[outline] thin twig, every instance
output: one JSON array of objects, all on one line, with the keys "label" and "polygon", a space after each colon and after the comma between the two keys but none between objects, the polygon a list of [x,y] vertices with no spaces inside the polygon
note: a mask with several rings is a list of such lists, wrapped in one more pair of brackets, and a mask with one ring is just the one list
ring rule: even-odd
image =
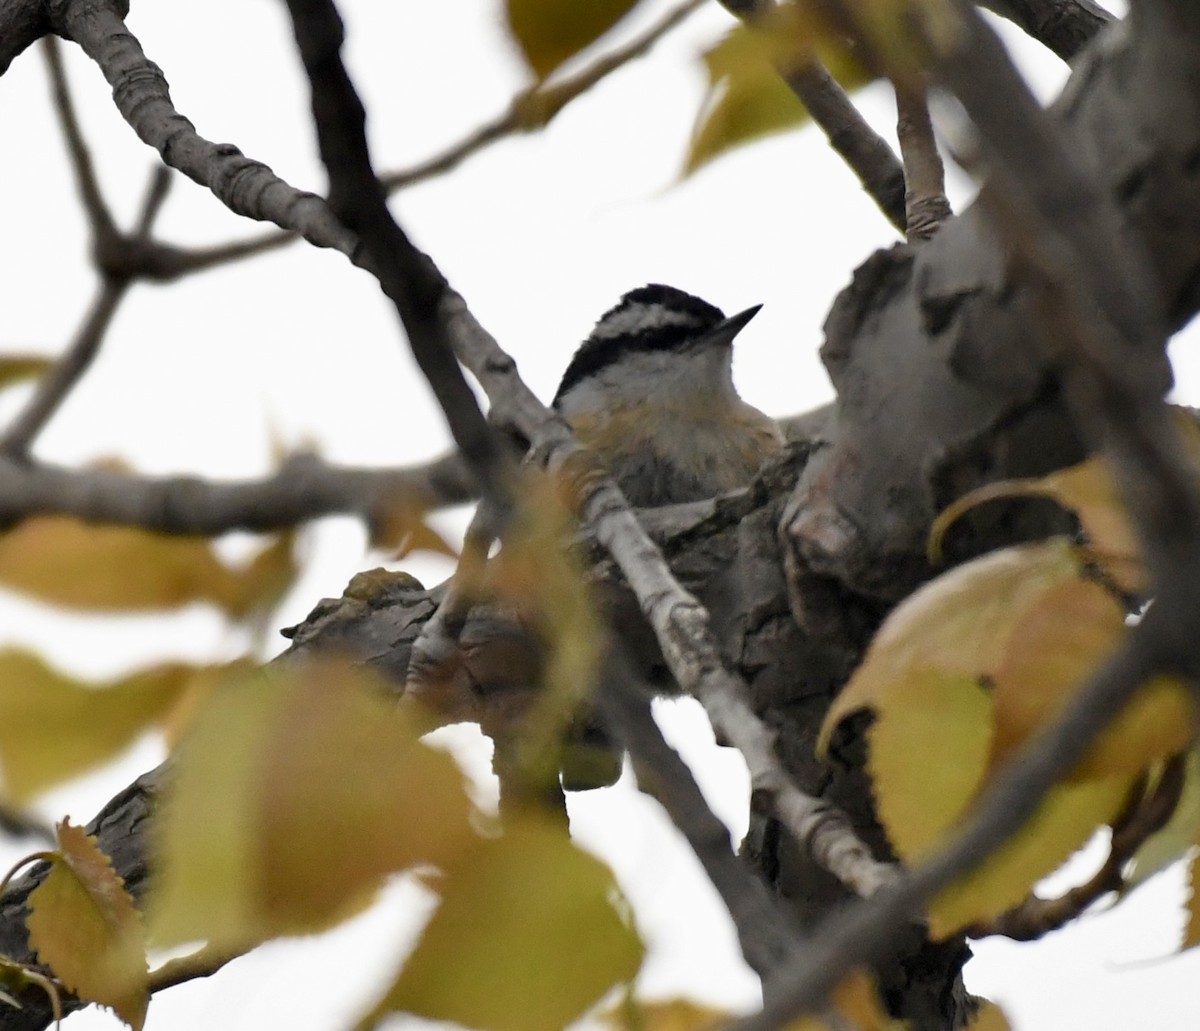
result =
[{"label": "thin twig", "polygon": [[897,106],[897,131],[903,163],[906,185],[905,202],[907,237],[910,242],[930,239],[953,213],[945,193],[944,170],[929,114],[926,93],[923,87],[898,79],[894,83]]},{"label": "thin twig", "polygon": [[[903,168],[891,146],[867,123],[842,88],[819,61],[813,60],[798,66],[780,70],[781,76],[826,136],[833,150],[840,155],[885,216],[901,233],[905,232],[905,182]],[[750,22],[768,16],[775,6],[774,0],[720,0],[723,7],[740,20]]]},{"label": "thin twig", "polygon": [[633,60],[642,56],[666,34],[702,5],[706,0],[688,0],[670,11],[640,36],[600,57],[577,73],[549,83],[542,83],[523,91],[513,98],[505,112],[481,126],[441,153],[407,169],[384,174],[379,179],[389,194],[453,170],[463,161],[498,140],[516,133],[542,129],[569,103]]},{"label": "thin twig", "polygon": [[893,149],[864,119],[840,85],[820,63],[813,61],[787,74],[785,80],[826,136],[832,149],[841,156],[890,223],[902,233],[906,231],[904,170]]},{"label": "thin twig", "polygon": [[212,976],[233,960],[245,954],[244,952],[232,952],[205,946],[192,953],[168,961],[149,973],[147,988],[149,992],[154,993],[196,979]]},{"label": "thin twig", "polygon": [[117,233],[116,224],[100,190],[90,152],[82,133],[66,77],[58,39],[51,34],[43,38],[42,51],[51,81],[55,108],[67,146],[83,206],[88,216],[94,242]]},{"label": "thin twig", "polygon": [[99,350],[105,334],[119,305],[130,285],[128,281],[104,279],[83,322],[62,358],[40,379],[33,395],[23,410],[18,414],[0,440],[0,452],[13,459],[26,459],[33,441],[57,411],[90,366]]}]

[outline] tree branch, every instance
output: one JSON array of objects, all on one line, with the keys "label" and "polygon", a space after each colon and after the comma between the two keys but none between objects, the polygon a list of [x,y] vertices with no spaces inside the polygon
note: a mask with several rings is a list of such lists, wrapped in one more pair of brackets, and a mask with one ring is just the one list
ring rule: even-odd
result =
[{"label": "tree branch", "polygon": [[[332,209],[345,212],[372,261],[380,261],[379,279],[401,313],[414,352],[431,364],[427,375],[437,390],[440,377],[450,378],[442,343],[446,339],[492,401],[491,416],[500,425],[514,427],[528,439],[552,469],[567,475],[581,520],[614,558],[639,600],[678,684],[701,701],[718,733],[741,750],[750,769],[756,806],[772,811],[819,863],[860,894],[870,895],[893,874],[891,865],[877,862],[843,816],[824,802],[800,792],[786,775],[774,751],[773,737],[748,704],[745,684],[730,670],[710,634],[708,612],[675,579],[661,553],[645,533],[625,499],[596,458],[583,450],[561,418],[548,410],[519,378],[513,361],[480,326],[428,257],[416,251],[389,215],[371,169],[362,130],[363,110],[337,54],[342,38],[341,21],[329,0],[289,0],[301,53],[313,84],[313,99],[323,158],[330,169]],[[446,388],[441,402],[465,454],[478,469],[491,468],[494,441],[481,414]]]},{"label": "tree branch", "polygon": [[[871,128],[837,82],[819,61],[813,60],[798,67],[779,71],[781,76],[826,136],[831,146],[844,160],[884,215],[901,233],[905,232],[906,220],[904,171],[891,146]],[[775,6],[775,0],[720,0],[723,7],[740,20],[750,22],[767,15]]]},{"label": "tree branch", "polygon": [[234,145],[212,143],[199,135],[192,124],[174,108],[163,73],[144,53],[136,37],[126,27],[118,0],[69,0],[56,11],[55,30],[78,43],[101,70],[111,86],[116,107],[141,139],[158,151],[164,163],[211,190],[230,210],[252,219],[270,221],[282,228],[297,233],[316,246],[333,248],[354,259],[357,239],[336,220],[320,197],[292,188],[262,163],[245,157]]},{"label": "tree branch", "polygon": [[930,118],[925,88],[896,78],[894,85],[898,111],[897,130],[903,163],[906,186],[905,197],[905,214],[906,236],[910,242],[930,239],[953,213],[945,193],[944,170]]},{"label": "tree branch", "polygon": [[1161,401],[1164,324],[1147,274],[1114,212],[1111,198],[1074,156],[1020,80],[999,43],[974,12],[964,7],[955,45],[932,61],[935,76],[959,98],[983,136],[990,174],[985,198],[1000,208],[996,222],[1034,280],[1049,346],[1060,356],[1073,413],[1113,454],[1127,507],[1142,538],[1154,577],[1156,601],[1126,642],[1091,679],[1060,718],[1000,773],[944,849],[892,888],[826,921],[814,934],[761,1013],[738,1025],[741,1031],[776,1029],[799,1013],[816,1010],[846,970],[885,952],[896,929],[914,917],[934,894],[980,864],[1025,824],[1051,786],[1076,765],[1092,742],[1148,678],[1164,673],[1182,675],[1194,684],[1200,663],[1195,653],[1194,630],[1200,611],[1194,585],[1200,577],[1200,501],[1191,471],[1183,461]]},{"label": "tree branch", "polygon": [[710,809],[688,766],[664,738],[649,708],[650,686],[641,683],[624,646],[617,642],[609,650],[595,696],[598,706],[632,758],[639,789],[658,801],[688,842],[723,901],[733,921],[744,959],[765,980],[775,971],[797,941],[798,931],[787,922],[784,911],[774,903],[759,875],[731,849],[729,829]]},{"label": "tree branch", "polygon": [[1113,18],[1109,12],[1091,0],[976,0],[980,5],[1011,21],[1033,38],[1044,45],[1065,61],[1071,62]]},{"label": "tree branch", "polygon": [[208,481],[192,476],[147,477],[104,469],[71,470],[48,464],[0,458],[0,525],[8,525],[33,515],[70,515],[87,521],[127,525],[164,533],[212,536],[238,529],[261,532],[295,526],[299,522],[334,514],[353,514],[373,523],[401,502],[420,511],[466,502],[476,497],[475,482],[459,456],[451,455],[412,468],[372,469],[331,466],[314,455],[298,455],[285,462],[278,472],[262,480],[238,482]]}]

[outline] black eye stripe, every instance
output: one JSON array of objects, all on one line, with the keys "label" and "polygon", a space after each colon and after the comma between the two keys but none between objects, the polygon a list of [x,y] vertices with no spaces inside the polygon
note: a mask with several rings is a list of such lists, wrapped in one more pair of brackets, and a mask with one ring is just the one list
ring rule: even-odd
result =
[{"label": "black eye stripe", "polygon": [[553,402],[556,406],[567,391],[611,364],[621,355],[631,352],[681,349],[691,341],[723,321],[724,316],[720,309],[678,289],[658,284],[652,284],[627,293],[618,304],[604,314],[589,337],[575,353],[563,376]]}]

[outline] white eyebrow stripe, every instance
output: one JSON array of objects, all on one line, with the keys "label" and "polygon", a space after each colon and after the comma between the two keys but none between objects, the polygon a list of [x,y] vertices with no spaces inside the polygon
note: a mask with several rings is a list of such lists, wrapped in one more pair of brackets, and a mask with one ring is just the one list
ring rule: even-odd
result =
[{"label": "white eyebrow stripe", "polygon": [[660,304],[635,303],[610,314],[599,322],[591,333],[591,339],[610,339],[621,336],[670,327],[693,327],[699,330],[705,328],[706,323],[694,313],[673,308]]}]

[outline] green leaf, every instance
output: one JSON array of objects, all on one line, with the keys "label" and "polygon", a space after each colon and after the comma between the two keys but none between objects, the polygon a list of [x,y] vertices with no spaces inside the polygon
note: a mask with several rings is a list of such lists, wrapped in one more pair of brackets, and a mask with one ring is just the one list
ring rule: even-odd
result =
[{"label": "green leaf", "polygon": [[641,961],[644,946],[616,903],[616,888],[610,871],[601,862],[573,845],[562,827],[539,824],[528,818],[510,823],[500,838],[485,843],[455,866],[441,887],[442,901],[396,982],[360,1026],[374,1026],[390,1013],[400,1011],[489,1031],[559,1031],[584,1013],[612,987],[634,978]]},{"label": "green leaf", "polygon": [[631,11],[640,0],[506,0],[506,14],[510,33],[519,45],[527,62],[538,78],[545,78],[563,63],[597,40]]},{"label": "green leaf", "polygon": [[141,924],[132,899],[106,856],[83,830],[64,821],[57,829],[59,846],[46,879],[30,894],[27,923],[30,942],[38,956],[73,993],[83,999],[110,1007],[135,1031],[142,1027],[148,1002],[146,954]]}]

